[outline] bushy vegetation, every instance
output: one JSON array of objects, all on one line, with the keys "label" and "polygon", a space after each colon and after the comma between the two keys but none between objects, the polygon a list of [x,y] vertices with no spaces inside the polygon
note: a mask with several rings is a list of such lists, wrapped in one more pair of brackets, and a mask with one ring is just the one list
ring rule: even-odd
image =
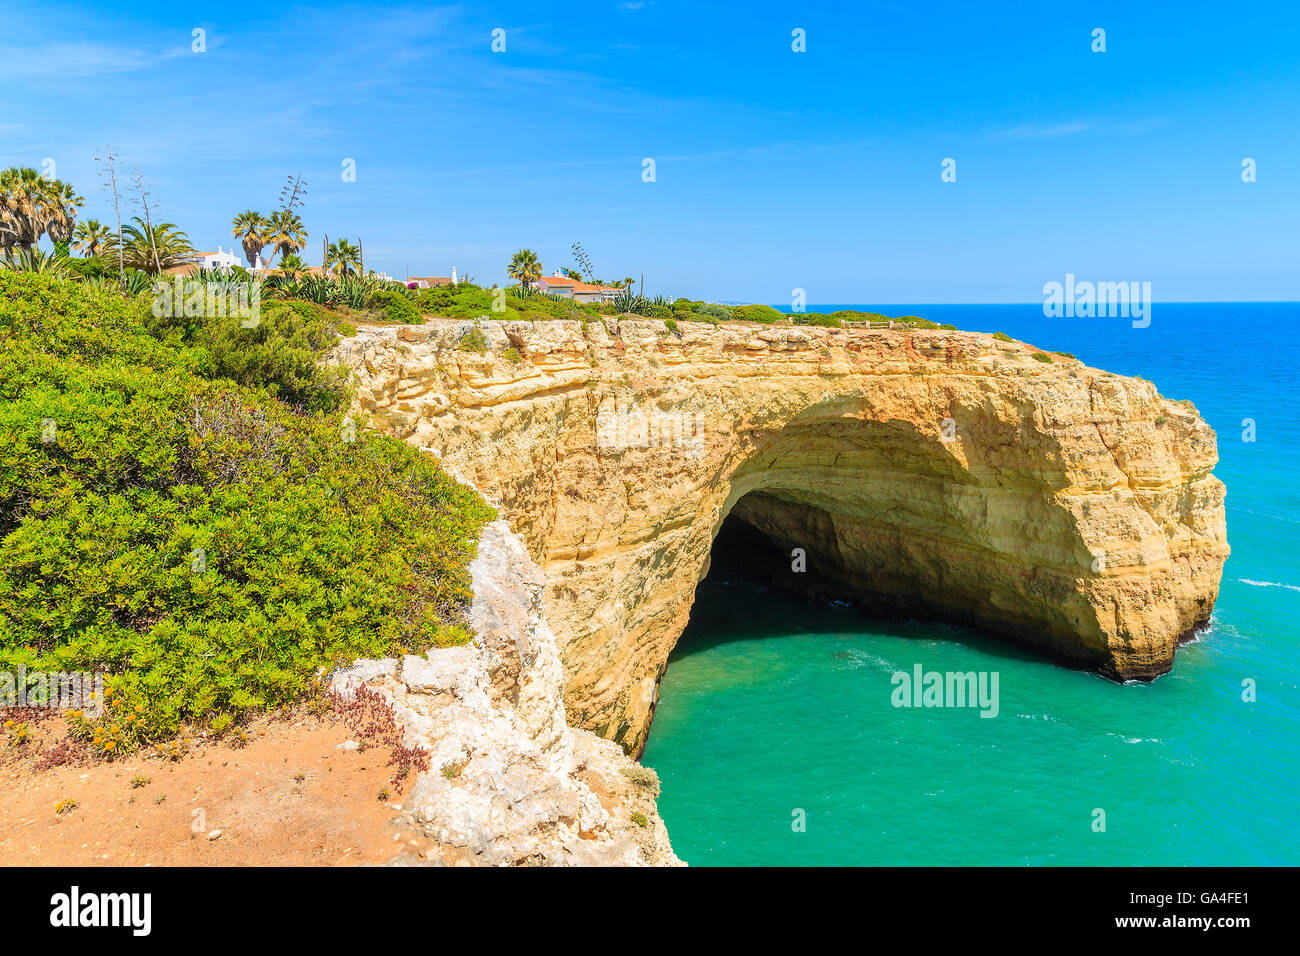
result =
[{"label": "bushy vegetation", "polygon": [[372,295],[368,308],[382,312],[388,321],[406,324],[420,324],[423,320],[421,314],[413,301],[413,297],[406,294],[406,290],[400,290],[396,288],[381,288]]},{"label": "bushy vegetation", "polygon": [[149,313],[149,301],[41,275],[0,271],[0,671],[105,673],[105,710],[73,719],[74,732],[109,755],[174,735],[190,724],[221,733],[250,712],[296,701],[313,690],[318,671],[357,658],[464,641],[461,614],[469,595],[468,562],[490,507],[413,448],[349,420],[342,384],[313,363],[335,334],[327,313],[304,302],[264,305],[259,326],[242,329],[237,319],[159,321]]},{"label": "bushy vegetation", "polygon": [[766,305],[742,305],[732,309],[734,320],[740,321],[757,322],[765,324],[772,324],[780,321],[786,317],[778,310]]}]

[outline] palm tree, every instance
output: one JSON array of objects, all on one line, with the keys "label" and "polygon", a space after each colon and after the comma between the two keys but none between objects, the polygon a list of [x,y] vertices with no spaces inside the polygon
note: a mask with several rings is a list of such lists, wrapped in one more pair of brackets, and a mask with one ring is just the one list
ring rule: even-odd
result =
[{"label": "palm tree", "polygon": [[76,225],[73,236],[74,248],[85,257],[90,258],[99,256],[104,250],[112,232],[96,219],[89,219]]},{"label": "palm tree", "polygon": [[25,251],[37,244],[42,236],[48,234],[53,242],[64,244],[72,234],[77,210],[85,202],[69,185],[57,180],[46,180],[36,169],[25,167],[12,167],[0,172],[0,246],[7,252],[16,246]]},{"label": "palm tree", "polygon": [[186,234],[178,230],[174,223],[160,223],[150,226],[136,216],[133,221],[136,225],[124,226],[122,239],[112,235],[105,241],[104,248],[106,252],[115,251],[120,240],[124,265],[152,275],[190,262],[195,252]]},{"label": "palm tree", "polygon": [[240,238],[246,260],[251,268],[255,266],[257,258],[268,243],[269,221],[257,211],[247,210],[234,217],[232,221],[232,235]]},{"label": "palm tree", "polygon": [[573,279],[580,282],[583,281],[583,277],[581,273],[574,269],[566,267],[561,270],[562,274],[569,278]]},{"label": "palm tree", "polygon": [[49,183],[50,215],[45,226],[47,235],[56,247],[56,252],[66,258],[67,246],[74,232],[77,210],[84,205],[84,199],[75,193],[71,185],[57,180]]},{"label": "palm tree", "polygon": [[325,265],[327,269],[332,268],[340,278],[356,271],[360,268],[360,249],[345,239],[341,239],[329,244],[325,259]]},{"label": "palm tree", "polygon": [[621,287],[630,289],[633,285],[635,281],[633,277],[625,277],[620,282],[615,284]]},{"label": "palm tree", "polygon": [[291,253],[282,257],[279,264],[279,269],[282,274],[290,279],[296,279],[299,274],[307,270],[307,264],[297,254]]},{"label": "palm tree", "polygon": [[519,281],[524,288],[531,288],[531,283],[542,276],[542,265],[535,252],[528,249],[522,249],[514,254],[508,268],[508,275]]},{"label": "palm tree", "polygon": [[272,247],[272,257],[277,254],[284,255],[297,252],[305,246],[308,234],[305,230],[300,216],[288,210],[277,210],[271,214],[267,225],[266,240]]}]

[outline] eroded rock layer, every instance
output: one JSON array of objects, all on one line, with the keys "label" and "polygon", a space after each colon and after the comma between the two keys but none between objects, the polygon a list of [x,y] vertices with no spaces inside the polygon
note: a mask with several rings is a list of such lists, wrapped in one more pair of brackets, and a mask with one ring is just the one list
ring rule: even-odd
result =
[{"label": "eroded rock layer", "polygon": [[471,323],[436,320],[425,326],[365,328],[339,347],[338,358],[355,372],[358,407],[385,429],[435,453],[494,500],[546,573],[546,610],[564,659],[568,718],[635,751],[647,732],[658,678],[686,621],[716,533],[732,509],[779,547],[787,566],[796,547],[807,553],[801,589],[859,597],[866,603],[974,623],[1066,663],[1120,678],[1151,678],[1170,669],[1177,643],[1209,620],[1228,548],[1214,434],[1190,403],[1163,399],[1151,383],[1098,370],[1056,354],[1043,362],[1031,346],[969,332],[724,326],[610,319],[603,322],[482,323],[487,352],[460,348]]}]

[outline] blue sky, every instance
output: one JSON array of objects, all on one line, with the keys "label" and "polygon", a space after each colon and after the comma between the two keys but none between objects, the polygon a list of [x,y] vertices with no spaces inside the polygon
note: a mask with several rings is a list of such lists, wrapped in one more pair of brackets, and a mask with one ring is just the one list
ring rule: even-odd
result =
[{"label": "blue sky", "polygon": [[[569,244],[581,240],[602,279],[645,275],[646,292],[729,301],[789,302],[795,287],[812,303],[1040,302],[1042,285],[1070,273],[1096,281],[1150,281],[1155,300],[1300,300],[1300,3],[1068,3],[871,4],[515,3],[402,6],[154,3],[0,4],[0,167],[55,160],[57,173],[88,198],[83,217],[112,218],[92,156],[107,141],[149,178],[159,210],[204,249],[233,244],[228,220],[243,208],[272,209],[286,174],[301,171],[311,186],[303,218],[312,237],[304,257],[317,264],[322,234],[364,240],[367,266],[397,275],[468,274],[484,285],[503,281],[506,261],[522,245],[538,251],[546,268],[574,264]],[[956,159],[957,182],[941,182],[941,161]],[[1093,29],[1106,29],[1106,53],[1091,52]],[[791,51],[793,29],[806,30],[807,53]],[[190,51],[195,28],[206,30],[206,53]],[[1257,182],[1242,183],[1241,162],[1257,163]],[[506,52],[490,51],[495,28],[505,29]],[[356,160],[356,182],[342,181],[343,160]],[[646,157],[655,159],[656,182],[641,181]]]}]

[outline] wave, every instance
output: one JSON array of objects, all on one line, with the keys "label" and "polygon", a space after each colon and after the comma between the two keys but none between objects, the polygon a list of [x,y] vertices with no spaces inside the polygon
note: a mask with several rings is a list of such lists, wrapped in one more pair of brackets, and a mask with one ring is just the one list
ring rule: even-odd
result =
[{"label": "wave", "polygon": [[1284,583],[1259,581],[1248,579],[1238,579],[1239,582],[1258,587],[1277,587],[1300,592],[1300,586],[1293,585]]}]

